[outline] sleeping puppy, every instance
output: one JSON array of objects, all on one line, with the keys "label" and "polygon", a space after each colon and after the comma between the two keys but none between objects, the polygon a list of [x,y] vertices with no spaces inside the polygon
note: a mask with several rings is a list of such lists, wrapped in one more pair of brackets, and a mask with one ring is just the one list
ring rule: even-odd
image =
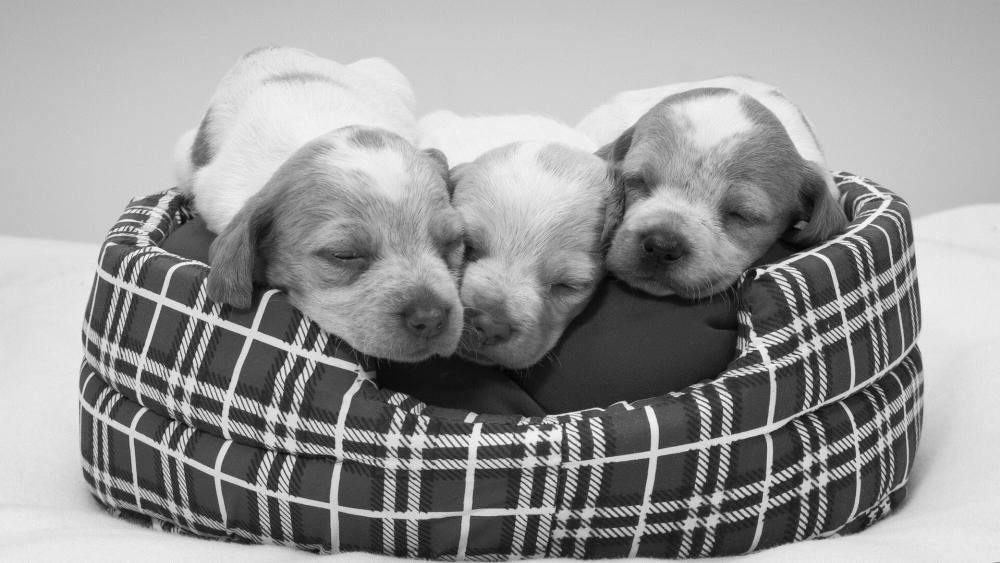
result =
[{"label": "sleeping puppy", "polygon": [[212,300],[239,308],[250,307],[254,281],[286,291],[292,303],[315,322],[363,354],[401,361],[418,361],[436,354],[450,355],[456,347],[461,333],[461,307],[457,287],[457,270],[461,261],[462,223],[450,204],[446,181],[448,165],[439,151],[417,151],[411,143],[415,132],[411,95],[405,78],[387,62],[371,58],[347,67],[294,48],[269,48],[250,52],[224,77],[199,128],[180,140],[176,166],[180,186],[194,197],[194,206],[212,231],[219,235],[210,248],[207,294]]},{"label": "sleeping puppy", "polygon": [[[462,164],[451,170],[454,186],[453,203],[465,222],[465,262],[460,296],[465,309],[465,328],[458,354],[475,362],[519,369],[538,363],[557,342],[569,322],[584,308],[604,274],[602,244],[608,235],[606,213],[619,207],[609,204],[613,185],[605,162],[592,154],[593,143],[568,127],[543,117],[529,116],[475,118],[465,121],[454,115],[450,128],[429,127],[427,118],[420,121],[421,145],[432,142],[457,159],[476,157],[471,163]],[[535,140],[514,142],[490,149],[490,144],[522,138]],[[539,139],[550,135],[576,146]],[[469,154],[470,147],[489,149],[481,155]]]},{"label": "sleeping puppy", "polygon": [[[631,286],[657,296],[674,294],[687,298],[699,298],[723,291],[782,237],[804,248],[824,241],[845,228],[846,216],[837,201],[837,191],[811,127],[802,113],[775,88],[744,77],[727,77],[622,94],[586,117],[577,128],[607,143],[598,153],[615,166],[624,194],[625,214],[611,242],[607,258],[607,269]],[[617,129],[617,139],[610,140],[610,132]]]}]

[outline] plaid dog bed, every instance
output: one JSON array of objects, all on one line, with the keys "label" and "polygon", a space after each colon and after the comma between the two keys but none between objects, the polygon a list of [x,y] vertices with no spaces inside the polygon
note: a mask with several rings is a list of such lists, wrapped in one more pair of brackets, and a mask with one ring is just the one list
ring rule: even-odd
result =
[{"label": "plaid dog bed", "polygon": [[170,530],[229,540],[281,544],[323,553],[356,550],[422,558],[498,560],[534,557],[692,557],[743,553],[793,541],[856,532],[885,517],[904,496],[922,422],[922,367],[916,341],[920,316],[912,232],[906,202],[867,179],[841,173],[836,177],[851,224],[848,233],[773,265],[752,270],[742,277],[737,357],[720,377],[668,395],[605,408],[537,418],[476,414],[428,406],[407,395],[378,389],[365,362],[294,309],[280,291],[261,292],[250,311],[236,311],[206,299],[204,281],[209,267],[158,248],[170,231],[191,218],[189,202],[173,190],[133,201],[110,232],[102,249],[83,329],[85,355],[79,379],[83,474],[97,500],[114,513]]}]

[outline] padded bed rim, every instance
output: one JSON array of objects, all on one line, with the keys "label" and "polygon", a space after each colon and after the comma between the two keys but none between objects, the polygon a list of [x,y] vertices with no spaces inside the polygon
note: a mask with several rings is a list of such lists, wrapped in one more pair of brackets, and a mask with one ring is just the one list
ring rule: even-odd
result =
[{"label": "padded bed rim", "polygon": [[[202,287],[207,266],[171,255],[158,247],[171,229],[191,217],[187,204],[175,190],[134,201],[110,233],[103,249],[84,328],[84,375],[106,386],[99,399],[80,392],[85,475],[99,500],[112,509],[143,513],[186,530],[217,535],[211,526],[201,529],[172,503],[145,502],[138,467],[109,453],[107,442],[120,433],[106,423],[121,412],[161,422],[146,436],[178,449],[179,471],[192,471],[179,439],[224,443],[228,451],[249,451],[247,466],[227,468],[254,481],[263,459],[282,459],[295,473],[317,465],[336,473],[339,486],[326,495],[365,490],[376,496],[327,506],[326,536],[235,525],[224,517],[230,497],[217,493],[215,519],[227,534],[249,541],[275,541],[317,551],[352,549],[419,556],[504,558],[549,555],[598,557],[644,554],[682,556],[734,553],[831,533],[873,510],[885,516],[889,495],[903,495],[922,420],[922,369],[916,342],[920,311],[910,222],[906,202],[869,180],[843,172],[836,176],[851,224],[846,234],[771,266],[750,270],[740,280],[738,356],[720,377],[670,394],[633,403],[537,418],[477,414],[428,406],[406,395],[376,388],[367,369],[345,347],[300,316],[277,291],[259,295],[268,305],[247,315],[206,301]],[[295,362],[262,398],[252,376],[224,377],[206,368],[213,339],[230,328],[245,336],[250,355],[263,348]],[[420,497],[389,519],[447,539],[401,542],[372,516],[366,526],[381,526],[382,540],[345,535],[340,513],[386,514],[386,476],[417,488]],[[685,523],[716,539],[671,547],[660,544],[676,529],[656,523],[674,503],[687,507]],[[773,507],[786,472],[818,465],[821,472],[801,478],[792,501]],[[475,522],[499,526],[500,545],[475,546],[469,528]],[[830,462],[831,444],[854,444],[853,472]],[[711,488],[744,500],[700,514]],[[445,483],[463,490],[462,502],[445,510],[420,504],[442,502]],[[846,494],[854,502],[847,514],[823,515],[813,504],[841,505]],[[791,504],[800,523],[793,535],[770,529],[788,517]],[[114,493],[130,489],[110,467],[131,476],[132,496]],[[287,493],[292,484],[279,479],[264,489]],[[118,448],[136,456],[134,427],[130,440]],[[600,511],[633,515],[620,524]],[[159,345],[178,343],[179,354],[164,353]],[[863,476],[878,475],[878,486],[863,485]],[[264,334],[271,319],[285,331]],[[537,538],[525,544],[526,525]],[[458,517],[458,530],[444,523]]]}]

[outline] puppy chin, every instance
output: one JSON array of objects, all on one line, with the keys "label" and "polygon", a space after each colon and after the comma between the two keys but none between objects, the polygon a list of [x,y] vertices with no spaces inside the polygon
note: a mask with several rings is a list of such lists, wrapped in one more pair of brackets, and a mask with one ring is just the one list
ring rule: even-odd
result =
[{"label": "puppy chin", "polygon": [[460,346],[458,350],[458,355],[464,359],[481,365],[492,366],[498,366],[509,369],[518,370],[527,369],[540,361],[545,354],[536,354],[530,357],[523,355],[513,355],[486,348],[473,349]]},{"label": "puppy chin", "polygon": [[630,286],[653,296],[662,297],[676,295],[675,291],[666,285],[665,281],[649,277],[643,277],[626,273],[618,273],[612,272],[620,279]]},{"label": "puppy chin", "polygon": [[[367,334],[362,330],[343,332],[353,336],[342,338],[346,343],[360,353],[370,357],[394,361],[412,363],[423,361],[435,356],[442,356],[446,357],[454,354],[458,346],[460,334],[459,330],[451,329],[433,338],[428,339],[415,337],[403,331],[383,327],[381,330],[371,331]],[[458,326],[452,323],[451,326]]]},{"label": "puppy chin", "polygon": [[[464,359],[483,365],[497,365],[504,368],[516,370],[526,369],[540,362],[544,357],[546,352],[555,345],[555,336],[541,339],[533,339],[523,338],[500,345],[490,346],[481,346],[470,338],[463,338],[459,345],[457,354]],[[526,350],[531,342],[538,342],[531,350]]]},{"label": "puppy chin", "polygon": [[614,275],[630,286],[652,296],[659,297],[677,296],[684,299],[695,300],[706,298],[724,291],[733,285],[740,275],[725,276],[714,280],[701,280],[696,284],[688,284],[678,280],[669,275],[644,275],[637,272],[638,268],[632,267],[621,267],[610,270]]},{"label": "puppy chin", "polygon": [[359,353],[374,358],[410,363],[422,361],[437,355],[449,356],[455,353],[461,336],[461,313],[454,312],[461,307],[455,307],[449,317],[446,330],[431,338],[422,338],[409,333],[401,327],[402,323],[386,322],[386,318],[395,319],[395,315],[383,312],[374,307],[354,311],[353,315],[343,315],[346,305],[329,310],[293,298],[293,304],[302,310],[304,314],[314,320],[322,329],[338,337]]},{"label": "puppy chin", "polygon": [[426,360],[436,356],[446,357],[452,355],[456,350],[458,343],[456,338],[454,343],[444,342],[441,338],[434,341],[419,341],[397,344],[376,343],[368,342],[348,343],[359,352],[368,356],[401,362],[414,363]]}]

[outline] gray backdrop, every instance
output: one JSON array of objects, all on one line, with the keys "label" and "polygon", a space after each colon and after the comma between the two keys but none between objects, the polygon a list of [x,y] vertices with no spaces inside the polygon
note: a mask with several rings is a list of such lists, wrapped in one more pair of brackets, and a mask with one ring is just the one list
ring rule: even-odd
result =
[{"label": "gray backdrop", "polygon": [[617,91],[733,73],[748,74],[780,86],[813,120],[832,167],[869,176],[905,196],[917,215],[975,202],[1000,201],[990,168],[998,157],[1000,116],[996,101],[1000,78],[1000,2],[655,2],[502,1],[492,2],[130,2],[122,1],[52,2],[0,0],[0,159],[0,179],[5,211],[0,234],[98,242],[131,195],[149,193],[171,186],[169,157],[177,134],[196,124],[217,81],[241,53],[261,44],[291,44],[343,62],[374,55],[390,58],[412,80],[421,112],[444,107],[460,112],[537,112],[575,123],[588,109]]}]

